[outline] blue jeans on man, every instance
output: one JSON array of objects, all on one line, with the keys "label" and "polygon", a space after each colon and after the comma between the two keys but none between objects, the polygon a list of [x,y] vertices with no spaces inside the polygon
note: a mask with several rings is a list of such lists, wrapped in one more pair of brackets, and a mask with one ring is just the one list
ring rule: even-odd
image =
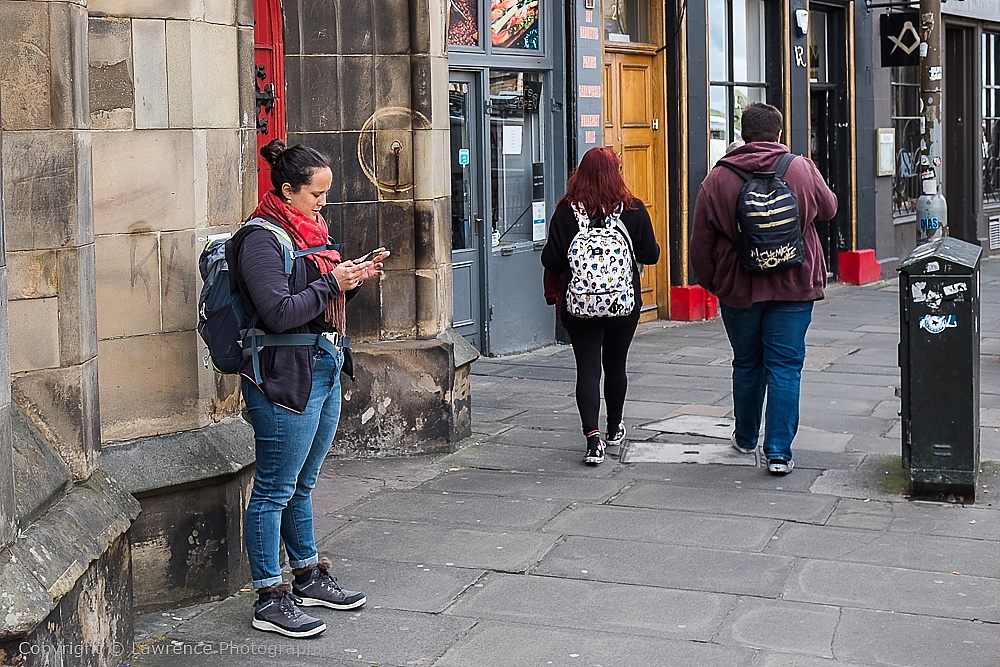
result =
[{"label": "blue jeans on man", "polygon": [[252,382],[243,377],[242,390],[256,437],[256,470],[254,484],[245,519],[245,537],[254,589],[258,589],[282,583],[278,546],[283,540],[291,568],[302,568],[316,564],[319,560],[315,542],[311,493],[316,484],[321,466],[336,434],[341,411],[341,395],[340,370],[343,363],[343,351],[333,355],[317,349],[312,375],[312,389],[305,410],[300,414],[270,402]]},{"label": "blue jeans on man", "polygon": [[721,314],[734,353],[733,366],[733,385],[736,444],[743,450],[752,451],[757,448],[763,410],[765,427],[763,449],[767,461],[792,461],[791,445],[798,429],[801,374],[806,351],[805,334],[811,322],[813,301],[767,301],[755,303],[748,308],[731,308],[721,303]]}]

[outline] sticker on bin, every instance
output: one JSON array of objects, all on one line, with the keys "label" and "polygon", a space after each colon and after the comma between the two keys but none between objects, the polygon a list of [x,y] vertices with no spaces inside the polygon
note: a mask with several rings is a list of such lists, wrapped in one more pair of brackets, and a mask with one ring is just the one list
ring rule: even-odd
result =
[{"label": "sticker on bin", "polygon": [[932,334],[940,334],[947,328],[953,328],[957,327],[957,319],[955,315],[924,315],[920,320],[919,327]]},{"label": "sticker on bin", "polygon": [[946,296],[951,296],[955,296],[954,295],[968,290],[968,285],[963,282],[943,286],[943,290]]}]

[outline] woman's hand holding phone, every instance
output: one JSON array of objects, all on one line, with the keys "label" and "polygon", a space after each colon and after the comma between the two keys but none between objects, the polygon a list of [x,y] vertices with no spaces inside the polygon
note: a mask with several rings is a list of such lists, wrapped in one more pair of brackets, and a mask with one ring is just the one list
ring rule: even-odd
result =
[{"label": "woman's hand holding phone", "polygon": [[359,259],[352,260],[353,265],[362,270],[363,276],[362,280],[383,274],[383,262],[391,253],[382,246],[371,251]]}]

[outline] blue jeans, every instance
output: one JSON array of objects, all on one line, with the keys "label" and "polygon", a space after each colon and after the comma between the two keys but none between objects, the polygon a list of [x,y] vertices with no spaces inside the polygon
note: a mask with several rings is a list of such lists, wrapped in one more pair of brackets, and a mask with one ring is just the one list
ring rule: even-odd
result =
[{"label": "blue jeans", "polygon": [[788,460],[792,458],[791,445],[798,429],[801,373],[805,356],[805,335],[811,321],[813,302],[768,301],[757,303],[746,309],[732,308],[721,304],[721,314],[734,353],[733,368],[734,415],[736,420],[735,439],[741,448],[751,450],[757,446],[765,394],[767,398],[763,450],[766,458]]},{"label": "blue jeans", "polygon": [[341,412],[340,370],[343,363],[343,353],[332,354],[316,349],[310,397],[301,415],[271,403],[254,383],[242,378],[242,391],[254,430],[256,445],[256,470],[253,488],[245,518],[245,538],[254,589],[282,583],[279,555],[280,540],[284,542],[291,568],[301,568],[318,562],[313,525],[312,491],[315,486],[321,466],[335,436]]}]

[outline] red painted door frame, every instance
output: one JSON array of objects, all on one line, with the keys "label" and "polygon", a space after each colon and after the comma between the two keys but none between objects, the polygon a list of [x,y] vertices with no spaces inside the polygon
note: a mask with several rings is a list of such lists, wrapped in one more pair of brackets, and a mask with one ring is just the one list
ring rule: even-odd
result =
[{"label": "red painted door frame", "polygon": [[254,0],[255,77],[257,132],[258,200],[272,187],[270,180],[270,167],[259,155],[260,148],[275,138],[286,139],[286,120],[283,20],[280,0]]}]

